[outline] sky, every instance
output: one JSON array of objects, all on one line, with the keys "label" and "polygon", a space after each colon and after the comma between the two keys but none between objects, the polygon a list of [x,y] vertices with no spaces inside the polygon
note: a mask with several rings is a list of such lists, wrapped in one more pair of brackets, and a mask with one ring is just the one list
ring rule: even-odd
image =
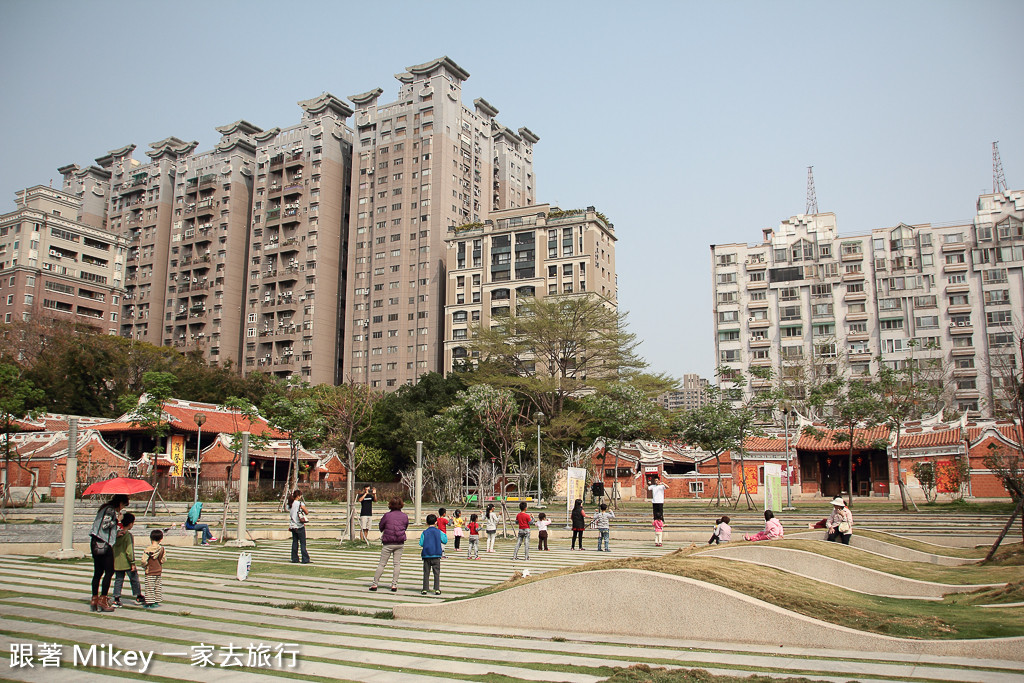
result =
[{"label": "sky", "polygon": [[85,167],[110,150],[133,142],[141,159],[149,143],[172,135],[209,149],[220,139],[214,128],[242,118],[264,128],[297,124],[301,112],[295,102],[328,92],[343,98],[381,86],[385,103],[397,97],[396,73],[446,54],[472,75],[463,86],[464,103],[482,96],[499,110],[499,121],[514,130],[525,125],[541,138],[533,153],[538,201],[570,209],[593,205],[615,223],[619,303],[653,373],[714,375],[714,351],[710,243],[759,242],[762,229],[805,211],[807,166],[813,166],[819,211],[836,213],[840,235],[899,224],[971,220],[978,195],[992,191],[992,141],[998,141],[1009,189],[1024,189],[1024,4],[1018,0],[859,2],[603,2],[319,2],[207,1],[133,2],[7,0],[0,5],[0,160],[0,213],[14,209],[14,192],[26,186],[61,182],[56,168],[72,162]]}]

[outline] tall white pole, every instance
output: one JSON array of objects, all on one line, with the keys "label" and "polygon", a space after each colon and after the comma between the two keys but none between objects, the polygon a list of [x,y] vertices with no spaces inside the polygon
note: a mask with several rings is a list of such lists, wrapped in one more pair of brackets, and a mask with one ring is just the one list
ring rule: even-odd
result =
[{"label": "tall white pole", "polygon": [[256,544],[247,538],[247,505],[249,474],[249,432],[243,432],[242,437],[240,463],[241,461],[238,504],[239,508],[238,517],[238,527],[236,539],[225,544],[234,547],[250,547]]},{"label": "tall white pole", "polygon": [[538,413],[537,430],[537,503],[540,503],[542,493],[541,480],[541,426],[540,421],[542,418],[543,413]]},{"label": "tall white pole", "polygon": [[58,559],[71,559],[84,557],[84,553],[75,550],[73,546],[74,516],[75,499],[77,484],[77,455],[78,419],[73,417],[69,419],[68,448],[66,460],[61,542],[61,546],[59,550],[46,553],[47,557]]},{"label": "tall white pole", "polygon": [[422,461],[422,451],[423,441],[417,440],[416,445],[415,489],[414,495],[415,507],[415,523],[419,524],[421,519],[422,507],[422,480],[423,476]]}]

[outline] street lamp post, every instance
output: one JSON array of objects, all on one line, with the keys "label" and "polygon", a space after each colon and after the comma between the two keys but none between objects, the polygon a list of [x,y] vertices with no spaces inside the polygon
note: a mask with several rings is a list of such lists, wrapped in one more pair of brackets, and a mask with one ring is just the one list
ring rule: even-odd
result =
[{"label": "street lamp post", "polygon": [[545,416],[543,412],[539,411],[535,414],[535,418],[537,426],[537,503],[540,503],[542,494],[541,479],[541,425]]},{"label": "street lamp post", "polygon": [[793,471],[791,465],[790,445],[789,434],[789,419],[791,408],[789,404],[785,403],[780,406],[784,412],[786,455],[787,475],[786,479],[787,483],[787,503],[786,510],[792,510],[791,489],[791,480]]},{"label": "street lamp post", "polygon": [[207,419],[205,414],[201,412],[194,413],[193,419],[198,428],[196,459],[195,476],[194,503],[198,502],[198,489],[201,461],[200,462],[201,447],[201,434],[202,426]]}]

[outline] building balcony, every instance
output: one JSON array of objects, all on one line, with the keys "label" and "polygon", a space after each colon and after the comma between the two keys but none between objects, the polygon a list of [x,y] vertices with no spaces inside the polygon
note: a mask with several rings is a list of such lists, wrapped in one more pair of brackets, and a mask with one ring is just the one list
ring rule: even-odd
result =
[{"label": "building balcony", "polygon": [[947,263],[943,264],[943,272],[949,273],[956,272],[966,272],[968,269],[968,265],[965,261],[961,263]]},{"label": "building balcony", "polygon": [[768,300],[762,300],[758,301],[750,301],[748,304],[748,308],[755,309],[768,308],[769,304]]},{"label": "building balcony", "polygon": [[846,282],[855,281],[861,281],[865,279],[864,272],[855,272],[853,273],[844,273],[842,276],[842,281]]},{"label": "building balcony", "polygon": [[977,368],[972,367],[968,368],[960,368],[954,367],[952,373],[954,377],[966,377],[977,376],[978,372]]},{"label": "building balcony", "polygon": [[869,340],[870,336],[869,332],[859,332],[855,333],[849,333],[846,338],[849,341],[865,341]]},{"label": "building balcony", "polygon": [[956,346],[951,349],[951,354],[954,356],[971,356],[975,355],[976,349],[972,346]]},{"label": "building balcony", "polygon": [[745,267],[747,271],[753,271],[751,270],[762,271],[767,268],[767,262],[760,262],[756,263],[752,262],[745,263]]},{"label": "building balcony", "polygon": [[771,321],[767,319],[756,319],[748,322],[748,327],[757,329],[766,328],[771,325]]},{"label": "building balcony", "polygon": [[846,293],[844,296],[844,302],[854,302],[865,301],[867,297],[865,292],[854,292],[852,293]]},{"label": "building balcony", "polygon": [[866,321],[870,315],[866,312],[854,313],[852,312],[847,312],[845,319],[848,321]]},{"label": "building balcony", "polygon": [[304,186],[300,183],[295,183],[285,186],[283,190],[285,194],[296,194],[301,192]]},{"label": "building balcony", "polygon": [[855,261],[861,261],[864,257],[863,253],[845,253],[841,255],[840,260],[844,262]]},{"label": "building balcony", "polygon": [[972,324],[967,324],[959,323],[955,324],[951,323],[949,326],[949,332],[954,335],[970,334],[974,332]]},{"label": "building balcony", "polygon": [[969,313],[973,311],[973,306],[969,304],[961,304],[957,305],[951,305],[947,307],[947,312],[951,314],[962,313]]},{"label": "building balcony", "polygon": [[759,281],[755,282],[747,282],[747,290],[758,290],[767,289],[768,285],[767,281]]},{"label": "building balcony", "polygon": [[962,242],[954,242],[950,243],[943,243],[940,250],[944,253],[949,252],[964,251],[967,247],[966,243]]},{"label": "building balcony", "polygon": [[958,283],[954,284],[948,284],[944,290],[948,293],[964,293],[969,292],[971,286],[967,283]]},{"label": "building balcony", "polygon": [[767,338],[756,338],[754,339],[750,339],[749,344],[750,348],[760,348],[769,347],[771,344],[771,340]]}]

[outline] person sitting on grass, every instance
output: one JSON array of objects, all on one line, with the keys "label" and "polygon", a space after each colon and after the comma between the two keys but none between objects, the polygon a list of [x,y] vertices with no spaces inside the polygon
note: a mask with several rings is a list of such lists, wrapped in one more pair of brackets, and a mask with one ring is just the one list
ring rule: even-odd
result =
[{"label": "person sitting on grass", "polygon": [[774,517],[774,513],[770,510],[766,510],[764,513],[766,523],[764,530],[754,535],[744,534],[744,540],[749,541],[756,541],[773,540],[783,538],[784,534],[784,530],[780,521]]}]

